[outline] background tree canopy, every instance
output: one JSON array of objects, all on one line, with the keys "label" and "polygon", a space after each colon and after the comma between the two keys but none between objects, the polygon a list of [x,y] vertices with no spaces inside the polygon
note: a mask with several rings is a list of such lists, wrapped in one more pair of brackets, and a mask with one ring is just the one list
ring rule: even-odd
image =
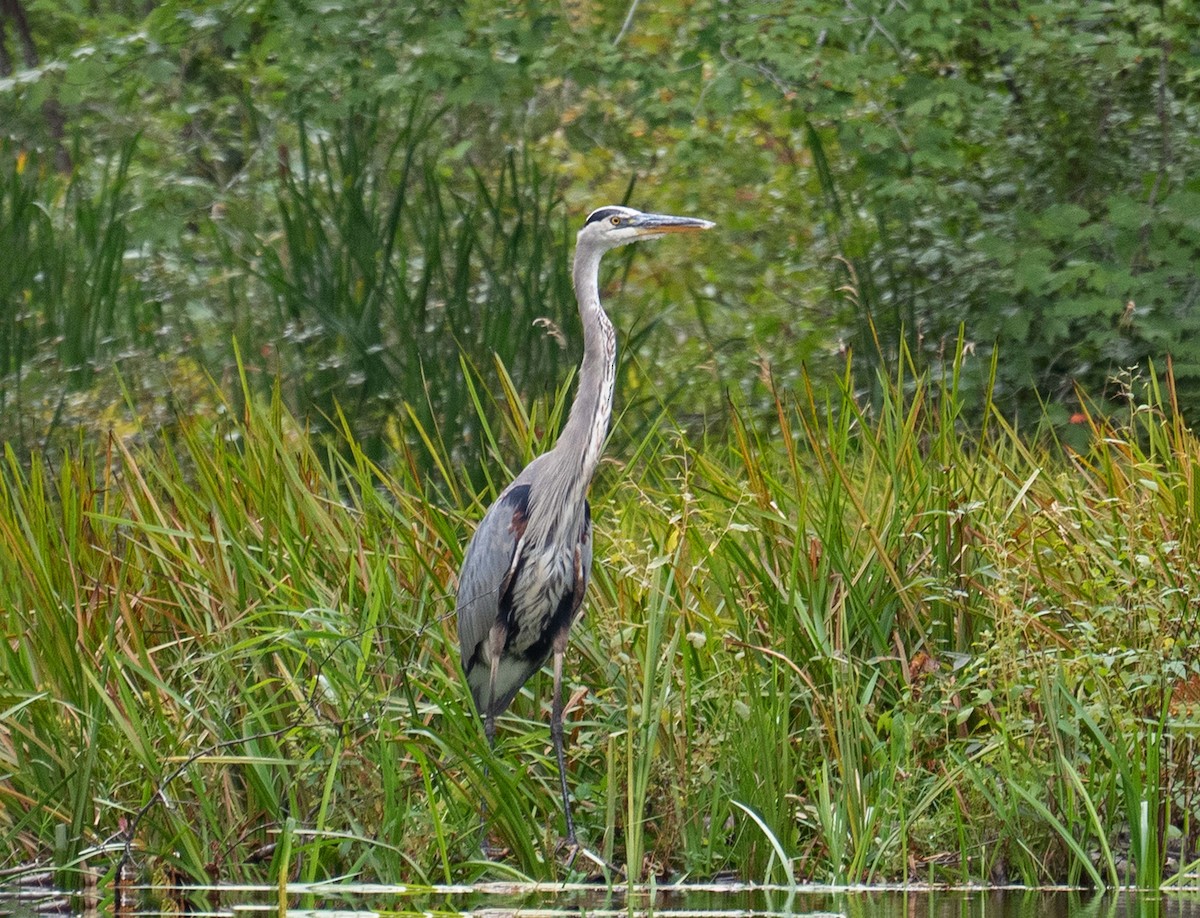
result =
[{"label": "background tree canopy", "polygon": [[904,345],[917,363],[935,365],[963,330],[966,392],[987,384],[990,351],[998,347],[997,402],[1019,420],[1065,424],[1078,409],[1076,386],[1102,400],[1126,369],[1171,357],[1185,409],[1194,417],[1200,378],[1196,301],[1200,293],[1200,10],[1185,0],[1150,3],[694,0],[621,7],[587,0],[512,5],[231,0],[96,3],[12,0],[2,10],[0,113],[4,136],[0,286],[0,390],[7,437],[38,443],[50,428],[118,401],[112,367],[150,416],[165,381],[177,387],[202,372],[229,379],[235,341],[253,381],[281,378],[292,405],[318,423],[342,407],[360,437],[377,443],[405,403],[452,442],[471,442],[471,414],[459,353],[490,379],[493,350],[528,395],[553,388],[576,359],[577,325],[565,262],[575,226],[590,207],[610,201],[710,217],[722,231],[698,253],[655,251],[652,263],[632,251],[612,275],[613,284],[637,274],[636,293],[618,301],[626,348],[621,391],[632,418],[651,419],[664,399],[683,420],[721,417],[726,393],[769,409],[764,367],[787,385],[806,364],[818,381],[839,372],[847,348],[864,389]]}]

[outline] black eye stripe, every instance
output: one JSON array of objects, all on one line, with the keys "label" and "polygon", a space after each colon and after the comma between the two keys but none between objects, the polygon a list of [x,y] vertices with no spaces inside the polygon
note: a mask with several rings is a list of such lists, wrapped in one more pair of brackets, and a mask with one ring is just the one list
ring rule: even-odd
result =
[{"label": "black eye stripe", "polygon": [[607,219],[613,216],[624,216],[624,213],[619,209],[611,207],[603,207],[592,212],[587,218],[585,222],[585,226],[589,224]]}]

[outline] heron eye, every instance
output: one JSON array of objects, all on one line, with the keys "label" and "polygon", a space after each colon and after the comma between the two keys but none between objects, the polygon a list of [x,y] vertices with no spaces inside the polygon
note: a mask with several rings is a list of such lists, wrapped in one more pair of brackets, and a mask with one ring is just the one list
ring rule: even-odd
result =
[{"label": "heron eye", "polygon": [[611,216],[611,222],[613,226],[619,226],[622,222],[620,216]]}]

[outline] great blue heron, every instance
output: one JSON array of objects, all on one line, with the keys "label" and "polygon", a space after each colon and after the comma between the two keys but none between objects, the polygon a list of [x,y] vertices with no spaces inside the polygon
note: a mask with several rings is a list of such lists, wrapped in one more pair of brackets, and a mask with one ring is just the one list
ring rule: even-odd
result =
[{"label": "great blue heron", "polygon": [[600,259],[606,251],[638,240],[707,229],[715,224],[705,220],[639,212],[628,207],[608,206],[592,211],[578,235],[574,259],[573,282],[584,331],[584,351],[576,395],[567,420],[554,447],[531,461],[491,505],[466,548],[457,594],[457,614],[462,663],[477,709],[483,718],[489,744],[494,745],[496,717],[506,709],[525,682],[553,656],[553,691],[551,731],[559,772],[568,845],[576,844],[565,771],[563,744],[562,670],[569,629],[580,613],[588,582],[593,549],[588,489],[599,460],[610,422],[615,379],[616,341],[614,329],[600,302],[598,280]]}]

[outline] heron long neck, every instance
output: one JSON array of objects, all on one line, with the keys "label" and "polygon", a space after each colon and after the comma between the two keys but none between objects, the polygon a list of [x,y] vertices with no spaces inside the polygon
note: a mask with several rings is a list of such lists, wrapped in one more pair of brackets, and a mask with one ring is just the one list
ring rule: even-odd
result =
[{"label": "heron long neck", "polygon": [[576,395],[567,420],[554,449],[556,463],[573,489],[578,486],[580,493],[570,495],[577,500],[585,495],[598,463],[611,418],[616,366],[616,338],[613,326],[601,306],[598,286],[599,250],[576,250],[573,281],[583,327],[584,351]]}]

